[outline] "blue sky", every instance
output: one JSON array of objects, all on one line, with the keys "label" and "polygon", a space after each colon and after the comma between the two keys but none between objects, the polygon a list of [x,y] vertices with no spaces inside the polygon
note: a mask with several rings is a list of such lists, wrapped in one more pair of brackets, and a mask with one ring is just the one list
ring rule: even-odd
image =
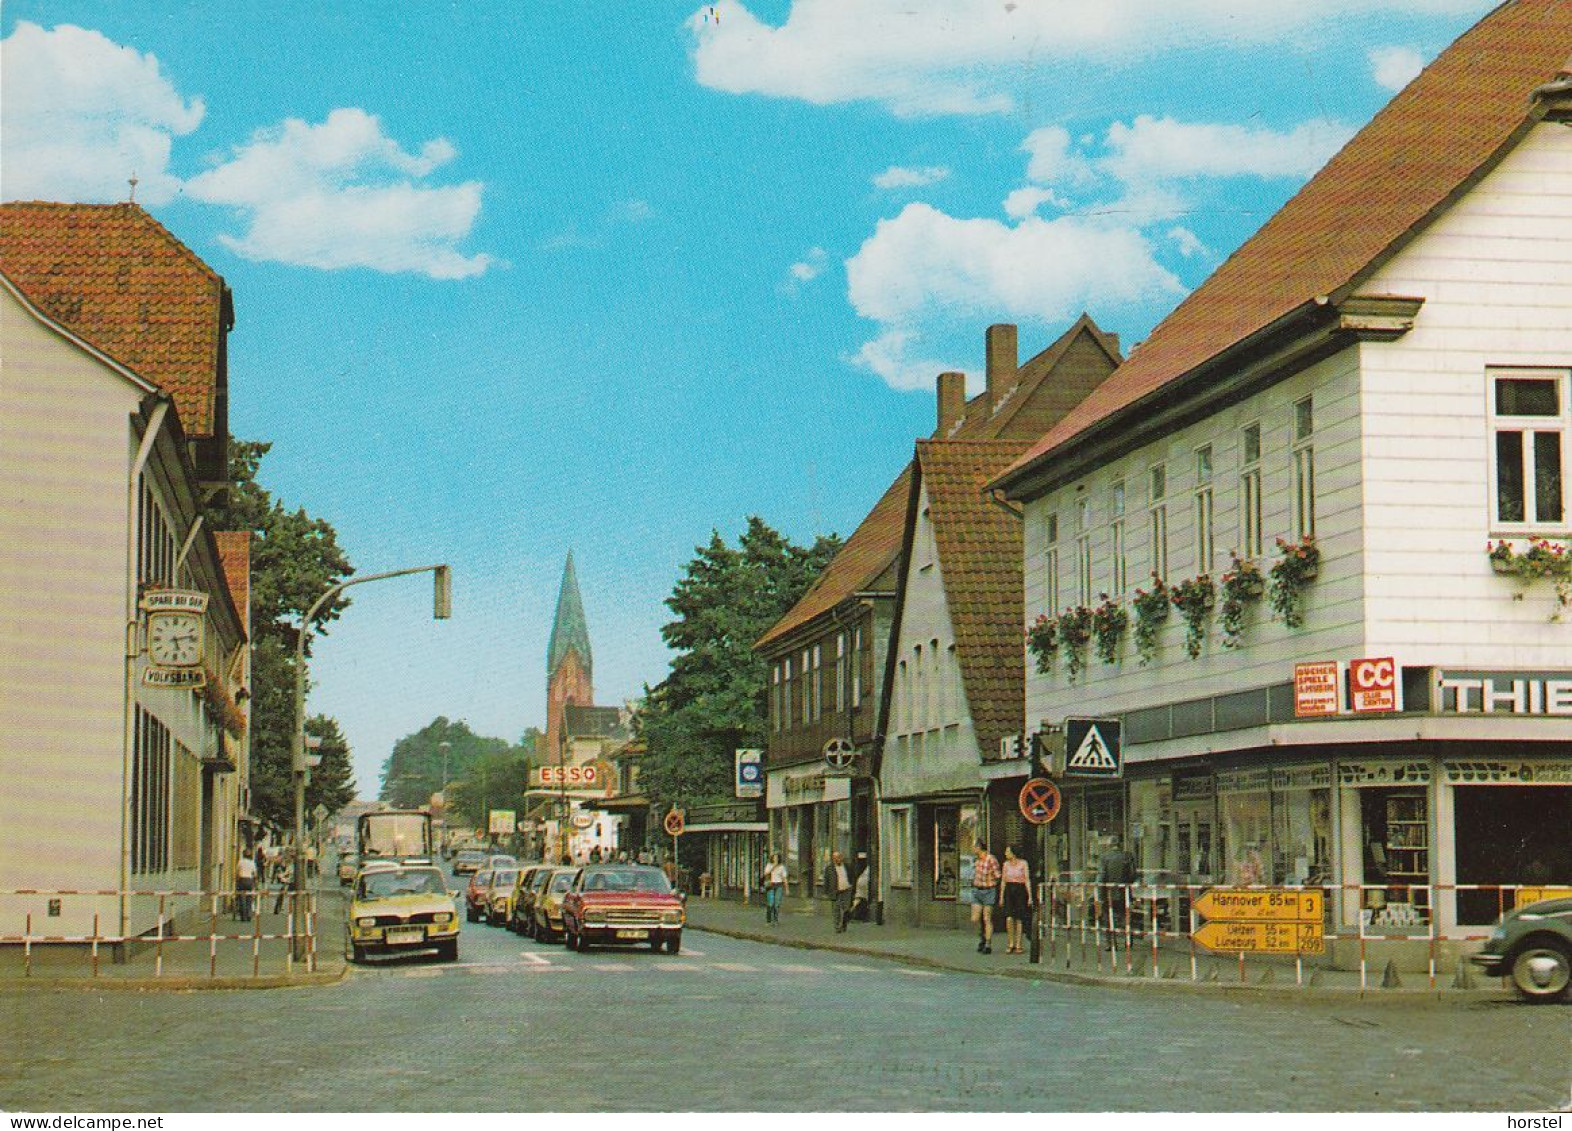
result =
[{"label": "blue sky", "polygon": [[135,173],[138,199],[230,282],[238,311],[231,343],[231,431],[273,443],[263,479],[279,498],[330,520],[361,573],[447,560],[455,571],[455,617],[433,624],[424,578],[367,585],[318,649],[311,706],[343,721],[365,794],[395,740],[443,714],[509,739],[544,720],[544,654],[564,555],[573,549],[595,650],[597,699],[617,703],[664,677],[663,598],[712,527],[731,539],[754,512],[796,539],[851,530],[933,424],[933,375],[954,367],[980,381],[984,327],[1017,321],[1024,360],[1086,310],[1129,345],[1141,338],[1427,61],[1491,7],[1480,0],[1319,0],[1290,6],[1225,0],[951,0],[780,0],[714,4],[239,4],[6,0],[0,190],[6,199],[122,200]]}]

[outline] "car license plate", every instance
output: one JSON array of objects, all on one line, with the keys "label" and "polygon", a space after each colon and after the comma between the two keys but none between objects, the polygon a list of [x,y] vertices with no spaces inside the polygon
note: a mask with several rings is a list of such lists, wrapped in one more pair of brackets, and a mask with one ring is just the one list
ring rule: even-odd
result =
[{"label": "car license plate", "polygon": [[625,929],[616,931],[616,938],[623,940],[637,940],[646,939],[650,936],[648,930],[636,929]]},{"label": "car license plate", "polygon": [[396,945],[417,944],[424,941],[424,930],[418,928],[392,929],[388,930],[385,935],[385,942],[389,945]]}]

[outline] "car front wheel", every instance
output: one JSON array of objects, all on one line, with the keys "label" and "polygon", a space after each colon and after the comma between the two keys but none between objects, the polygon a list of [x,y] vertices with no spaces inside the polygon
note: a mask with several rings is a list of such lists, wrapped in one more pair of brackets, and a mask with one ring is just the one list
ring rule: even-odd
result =
[{"label": "car front wheel", "polygon": [[681,940],[680,936],[674,936],[666,940],[666,949],[668,953],[674,955],[679,953],[681,948]]},{"label": "car front wheel", "polygon": [[1535,941],[1519,951],[1512,962],[1511,976],[1515,989],[1526,999],[1539,1002],[1556,1001],[1565,996],[1572,981],[1572,956],[1565,948],[1551,941]]}]

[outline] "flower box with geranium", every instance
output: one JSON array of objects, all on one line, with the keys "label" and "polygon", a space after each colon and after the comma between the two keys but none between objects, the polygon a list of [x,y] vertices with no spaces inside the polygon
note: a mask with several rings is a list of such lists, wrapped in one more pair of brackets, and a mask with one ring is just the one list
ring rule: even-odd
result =
[{"label": "flower box with geranium", "polygon": [[1041,613],[1026,631],[1026,640],[1028,649],[1035,658],[1038,674],[1047,674],[1051,669],[1059,648],[1058,629],[1058,620]]},{"label": "flower box with geranium", "polygon": [[1241,559],[1234,553],[1229,570],[1221,577],[1222,602],[1219,619],[1224,635],[1223,643],[1225,648],[1232,649],[1239,648],[1246,604],[1260,599],[1265,587],[1265,580],[1260,570],[1253,562]]},{"label": "flower box with geranium", "polygon": [[1269,601],[1273,610],[1288,628],[1297,628],[1303,625],[1303,592],[1318,575],[1320,554],[1315,540],[1308,535],[1294,543],[1277,539],[1279,558],[1270,571]]},{"label": "flower box with geranium", "polygon": [[1528,549],[1520,554],[1507,541],[1498,541],[1488,547],[1488,556],[1494,571],[1499,574],[1516,576],[1526,583],[1540,579],[1550,580],[1556,593],[1557,609],[1550,619],[1558,622],[1567,608],[1572,606],[1572,555],[1567,544],[1536,537],[1530,539]]},{"label": "flower box with geranium", "polygon": [[1205,634],[1204,621],[1215,600],[1215,586],[1209,575],[1204,574],[1173,586],[1170,591],[1172,604],[1180,613],[1186,624],[1186,652],[1192,660],[1199,655]]},{"label": "flower box with geranium", "polygon": [[1066,660],[1067,674],[1072,683],[1085,667],[1085,649],[1091,637],[1092,611],[1083,605],[1064,610],[1058,619],[1058,639]]},{"label": "flower box with geranium", "polygon": [[1171,597],[1169,589],[1159,576],[1153,572],[1151,590],[1135,589],[1133,601],[1135,616],[1134,637],[1139,658],[1143,665],[1148,663],[1155,657],[1161,625],[1168,619],[1171,607]]},{"label": "flower box with geranium", "polygon": [[1100,594],[1101,603],[1092,613],[1092,631],[1098,656],[1106,664],[1113,664],[1117,661],[1119,643],[1128,626],[1129,615],[1126,609],[1106,594]]}]

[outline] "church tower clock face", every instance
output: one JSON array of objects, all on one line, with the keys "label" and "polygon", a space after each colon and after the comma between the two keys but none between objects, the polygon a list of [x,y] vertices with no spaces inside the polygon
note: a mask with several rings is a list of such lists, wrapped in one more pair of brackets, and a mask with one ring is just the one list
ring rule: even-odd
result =
[{"label": "church tower clock face", "polygon": [[195,667],[201,663],[203,647],[203,625],[201,616],[193,613],[152,613],[148,618],[148,656],[153,664],[165,667]]}]

